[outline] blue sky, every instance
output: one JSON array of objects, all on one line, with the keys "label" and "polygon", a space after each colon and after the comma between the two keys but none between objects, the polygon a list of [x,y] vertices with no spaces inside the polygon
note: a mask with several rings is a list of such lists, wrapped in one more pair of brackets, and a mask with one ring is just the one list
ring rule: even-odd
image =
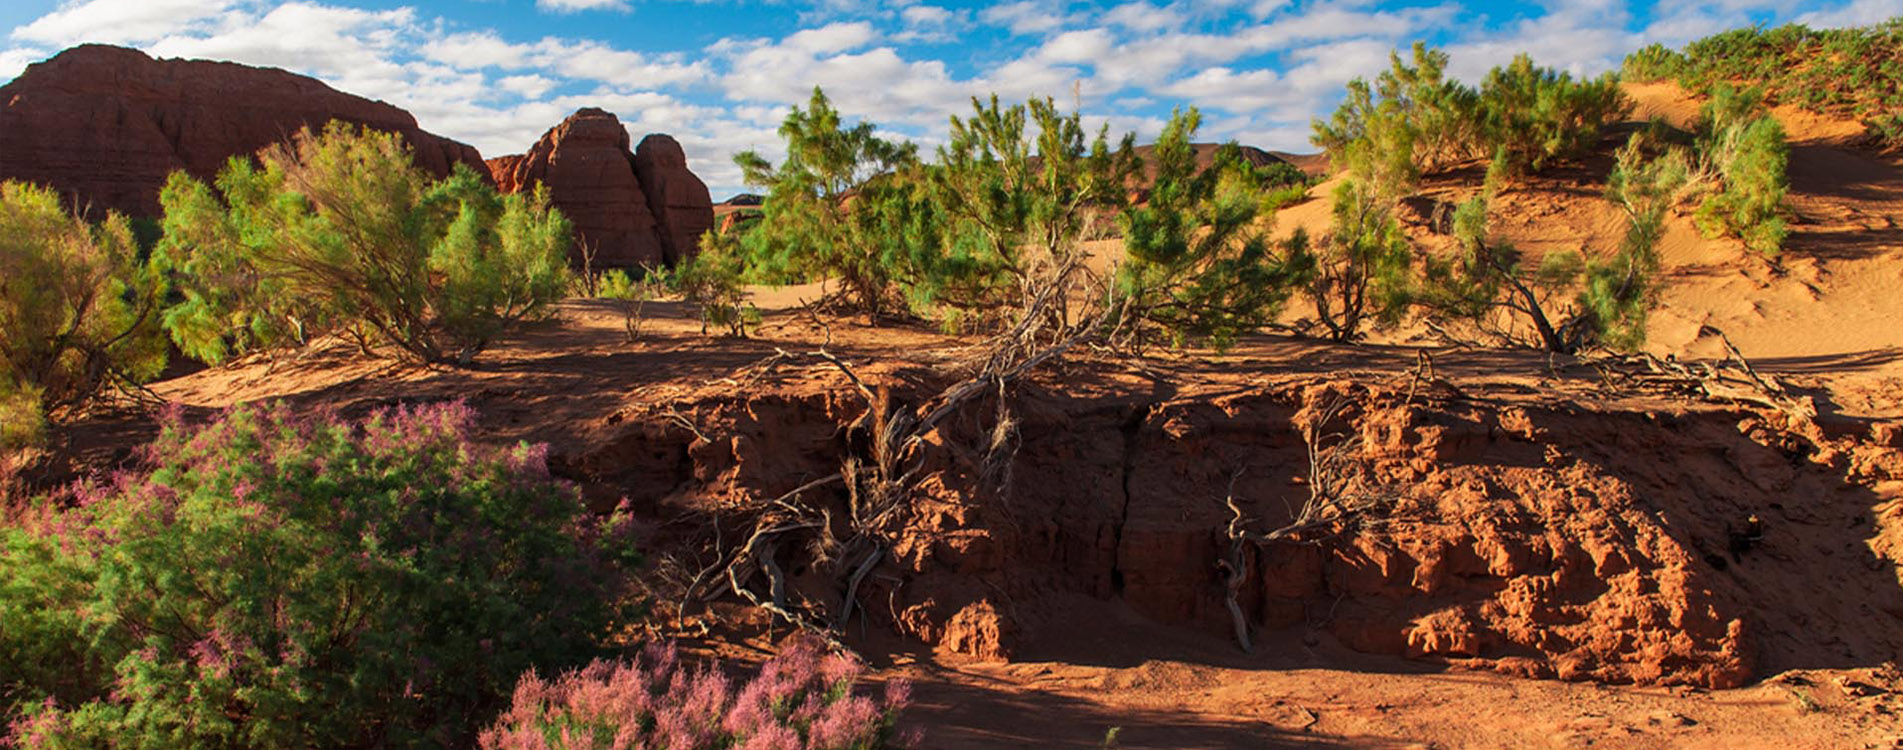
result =
[{"label": "blue sky", "polygon": [[678,137],[717,199],[744,189],[729,156],[749,147],[777,156],[775,128],[788,107],[822,84],[841,110],[929,147],[943,139],[947,114],[968,111],[970,96],[996,92],[1009,101],[1048,93],[1118,132],[1153,136],[1174,105],[1191,104],[1205,111],[1204,140],[1234,140],[1271,149],[1307,151],[1308,120],[1333,108],[1347,79],[1380,71],[1389,49],[1422,39],[1449,49],[1455,74],[1470,80],[1522,50],[1540,62],[1588,75],[1614,67],[1627,51],[1653,41],[1673,44],[1743,24],[1797,21],[1821,27],[1864,24],[1903,14],[1903,0],[1693,0],[1686,2],[1559,0],[1528,4],[1473,0],[1124,0],[1102,3],[1030,0],[980,2],[821,0],[750,3],[703,0],[5,0],[0,9],[0,82],[68,45],[91,41],[135,46],[158,56],[226,59],[312,74],[345,91],[391,102],[413,112],[425,129],[472,143],[488,156],[519,152],[579,106],[599,106],[617,113],[635,135],[665,131]]}]

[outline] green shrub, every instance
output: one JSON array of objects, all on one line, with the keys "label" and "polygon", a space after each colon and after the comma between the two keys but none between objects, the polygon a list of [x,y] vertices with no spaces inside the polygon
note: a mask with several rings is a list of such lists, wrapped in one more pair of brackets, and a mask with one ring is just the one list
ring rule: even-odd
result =
[{"label": "green shrub", "polygon": [[1624,118],[1633,106],[1618,87],[1617,80],[1611,73],[1589,81],[1576,81],[1563,71],[1535,66],[1529,56],[1520,54],[1508,66],[1494,68],[1484,79],[1479,92],[1481,141],[1496,160],[1504,159],[1509,175],[1541,170],[1551,161],[1578,158],[1596,145],[1606,125]]},{"label": "green shrub", "polygon": [[1312,141],[1327,152],[1332,163],[1360,176],[1377,196],[1387,201],[1413,193],[1422,174],[1436,172],[1475,158],[1492,155],[1502,174],[1515,175],[1539,170],[1552,161],[1576,158],[1596,144],[1606,125],[1627,116],[1631,106],[1610,74],[1588,81],[1577,81],[1564,72],[1537,66],[1524,54],[1488,73],[1478,91],[1444,77],[1447,54],[1416,43],[1409,64],[1391,52],[1391,65],[1372,86],[1363,78],[1349,82],[1346,100],[1328,121],[1314,120]]},{"label": "green shrub", "polygon": [[1608,181],[1606,198],[1625,214],[1628,223],[1615,252],[1608,258],[1588,263],[1583,273],[1584,283],[1576,301],[1579,323],[1593,342],[1617,350],[1634,351],[1644,344],[1649,311],[1656,302],[1659,266],[1657,244],[1663,237],[1665,221],[1690,179],[1691,161],[1683,147],[1669,146],[1659,150],[1653,136],[1643,132],[1634,135],[1620,151]]},{"label": "green shrub", "polygon": [[1368,324],[1388,325],[1398,321],[1412,302],[1413,250],[1392,214],[1391,205],[1362,183],[1353,179],[1341,182],[1333,196],[1331,229],[1317,242],[1312,242],[1307,233],[1299,230],[1284,242],[1284,260],[1303,283],[1304,290],[1329,338],[1338,341],[1359,340]]},{"label": "green shrub", "polygon": [[1078,246],[1101,217],[1112,216],[1126,204],[1139,167],[1132,135],[1125,135],[1113,148],[1106,126],[1088,138],[1079,113],[1062,114],[1048,97],[1005,108],[994,94],[987,102],[974,98],[970,117],[951,117],[949,142],[938,150],[938,163],[928,174],[944,217],[947,271],[958,274],[957,294],[938,294],[939,303],[970,314],[972,328],[1017,324],[1039,298],[1052,300],[1051,314],[1060,329],[1072,318],[1072,299],[1083,297],[1084,275]]},{"label": "green shrub", "polygon": [[1694,214],[1695,222],[1707,236],[1733,236],[1742,239],[1748,247],[1768,255],[1778,255],[1788,231],[1782,216],[1782,203],[1788,191],[1787,171],[1789,151],[1781,124],[1763,109],[1761,95],[1755,90],[1739,91],[1727,86],[1718,86],[1703,107],[1695,128],[1699,153],[1706,171],[1716,178],[1717,188],[1708,193]]},{"label": "green shrub", "polygon": [[154,378],[165,365],[166,353],[157,310],[167,289],[162,276],[140,254],[127,220],[115,214],[96,226],[66,211],[55,191],[23,183],[0,183],[0,452],[39,442],[47,416],[84,406],[110,387],[134,385]]},{"label": "green shrub", "polygon": [[625,610],[624,571],[634,561],[619,519],[599,520],[585,509],[576,490],[547,476],[545,447],[489,448],[470,442],[471,411],[458,403],[389,410],[354,426],[326,415],[304,416],[281,405],[237,408],[207,425],[192,429],[171,416],[136,471],[39,501],[9,518],[0,535],[0,705],[18,716],[10,741],[24,748],[285,747],[466,747],[503,704],[516,676],[529,668],[558,669],[587,662]]},{"label": "green shrub", "polygon": [[702,234],[699,252],[679,264],[672,277],[675,288],[685,300],[698,308],[704,335],[712,328],[722,329],[727,336],[744,337],[748,326],[758,324],[759,312],[748,302],[749,294],[745,285],[749,257],[735,234],[717,230]]},{"label": "green shrub", "polygon": [[1691,92],[1706,93],[1721,85],[1763,88],[1769,102],[1795,105],[1821,114],[1864,119],[1870,132],[1891,148],[1903,144],[1903,130],[1895,127],[1896,112],[1903,109],[1903,17],[1871,26],[1816,30],[1794,24],[1771,28],[1755,27],[1730,30],[1691,42],[1677,58],[1643,50],[1647,55],[1674,62],[1668,72]]},{"label": "green shrub", "polygon": [[1178,345],[1197,339],[1223,349],[1241,334],[1267,324],[1288,296],[1296,274],[1274,254],[1264,230],[1278,204],[1271,202],[1270,182],[1277,174],[1246,163],[1234,143],[1220,147],[1210,168],[1198,171],[1192,139],[1201,121],[1200,113],[1193,109],[1174,113],[1155,146],[1156,175],[1146,204],[1128,208],[1119,216],[1127,257],[1117,271],[1116,291],[1121,297],[1125,332],[1139,343],[1157,330]]},{"label": "green shrub", "polygon": [[302,130],[292,142],[264,150],[261,165],[236,157],[220,175],[215,190],[182,173],[174,174],[161,194],[166,226],[155,256],[181,280],[182,301],[165,311],[165,326],[184,353],[211,363],[221,362],[233,353],[303,343],[319,335],[339,333],[396,347],[402,354],[418,361],[467,363],[494,338],[517,323],[545,316],[567,287],[570,224],[549,206],[546,191],[502,196],[462,164],[446,180],[430,181],[399,136],[333,122],[321,135]]},{"label": "green shrub", "polygon": [[1625,57],[1620,73],[1622,79],[1633,82],[1647,83],[1676,78],[1687,63],[1683,55],[1660,44],[1654,43],[1641,48]]},{"label": "green shrub", "polygon": [[749,276],[775,283],[830,279],[841,282],[848,305],[874,319],[894,307],[896,250],[885,234],[865,231],[849,206],[861,200],[870,183],[916,164],[916,146],[877,138],[875,124],[865,121],[848,128],[822,91],[816,87],[805,109],[795,106],[779,128],[789,155],[777,168],[751,150],[734,156],[749,185],[766,188],[762,221],[744,237]]}]

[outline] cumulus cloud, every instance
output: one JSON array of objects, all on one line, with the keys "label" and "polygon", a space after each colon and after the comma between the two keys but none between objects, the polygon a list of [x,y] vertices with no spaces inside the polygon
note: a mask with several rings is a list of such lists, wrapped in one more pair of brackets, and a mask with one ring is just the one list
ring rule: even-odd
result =
[{"label": "cumulus cloud", "polygon": [[544,10],[562,13],[569,13],[590,10],[606,10],[625,11],[629,10],[626,0],[536,0],[537,7]]},{"label": "cumulus cloud", "polygon": [[1903,0],[1823,0],[1800,11],[1779,0],[1705,0],[1640,6],[1628,0],[1547,0],[1519,6],[1482,8],[1470,0],[1413,0],[1407,5],[1369,0],[1117,0],[1099,5],[1063,0],[993,0],[982,7],[934,0],[819,0],[751,7],[744,12],[775,15],[785,32],[727,37],[711,43],[684,28],[678,48],[627,49],[590,34],[550,36],[544,28],[574,28],[551,14],[635,10],[633,0],[537,0],[530,21],[505,27],[460,22],[456,3],[424,11],[421,4],[362,0],[65,0],[56,9],[9,31],[0,47],[0,82],[61,47],[87,41],[131,45],[157,55],[227,59],[315,75],[341,90],[387,101],[413,112],[424,128],[471,143],[491,155],[518,152],[578,107],[599,106],[618,113],[634,135],[669,131],[685,144],[691,165],[719,195],[743,188],[730,154],[752,148],[777,158],[779,121],[819,84],[849,118],[875,121],[886,134],[915,139],[928,149],[943,140],[947,115],[968,113],[970,97],[996,93],[1007,103],[1047,95],[1083,110],[1089,122],[1153,137],[1173,106],[1196,105],[1206,113],[1202,139],[1231,138],[1268,148],[1305,150],[1309,119],[1333,108],[1347,79],[1382,71],[1390,50],[1424,37],[1449,50],[1454,75],[1471,80],[1522,50],[1544,63],[1587,75],[1615,67],[1626,53],[1647,42],[1677,43],[1761,20],[1831,26],[1867,24],[1903,14]]}]

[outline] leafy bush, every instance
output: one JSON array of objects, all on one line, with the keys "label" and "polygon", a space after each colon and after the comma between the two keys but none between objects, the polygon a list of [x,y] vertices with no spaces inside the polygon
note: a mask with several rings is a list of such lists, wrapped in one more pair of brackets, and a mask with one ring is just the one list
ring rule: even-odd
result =
[{"label": "leafy bush", "polygon": [[1864,119],[1870,132],[1891,148],[1903,144],[1903,129],[1894,128],[1896,112],[1903,111],[1903,18],[1896,18],[1868,27],[1814,29],[1794,24],[1770,28],[1756,27],[1730,30],[1688,43],[1681,55],[1650,46],[1627,58],[1627,70],[1648,73],[1648,78],[1673,77],[1690,91],[1705,93],[1721,85],[1763,88],[1770,103],[1790,104],[1823,114]]},{"label": "leafy bush", "polygon": [[1273,170],[1259,170],[1242,159],[1234,143],[1219,148],[1209,169],[1198,170],[1191,140],[1201,121],[1199,111],[1175,112],[1155,146],[1156,175],[1146,204],[1128,208],[1119,216],[1127,254],[1115,280],[1128,334],[1140,342],[1150,328],[1162,331],[1179,344],[1201,338],[1221,348],[1245,332],[1267,323],[1286,299],[1297,274],[1272,253],[1264,225],[1278,204],[1271,202],[1268,179],[1278,176]]},{"label": "leafy bush", "polygon": [[96,226],[66,211],[54,190],[8,181],[0,186],[0,453],[39,441],[47,414],[83,406],[109,387],[137,384],[156,377],[167,357],[156,311],[167,289],[162,276],[141,258],[127,220],[115,214]]},{"label": "leafy bush", "polygon": [[190,428],[171,416],[136,471],[35,502],[0,528],[0,696],[8,713],[20,713],[11,741],[25,748],[255,747],[465,747],[504,701],[513,677],[532,667],[556,668],[588,662],[623,611],[622,571],[634,561],[618,520],[588,514],[574,489],[547,476],[544,447],[489,448],[470,442],[472,412],[460,404],[392,409],[354,426],[329,415],[299,415],[283,404],[236,408],[206,426]]},{"label": "leafy bush", "polygon": [[851,687],[864,671],[858,660],[844,654],[824,655],[812,641],[803,639],[765,664],[757,675],[738,688],[721,672],[705,667],[694,669],[682,664],[672,644],[651,646],[641,658],[619,663],[597,662],[548,682],[531,672],[518,683],[511,708],[480,737],[483,750],[722,750],[882,750],[912,745],[898,736],[893,722],[908,700],[908,685],[898,681],[887,683],[883,701],[855,694]]},{"label": "leafy bush", "polygon": [[1337,341],[1357,341],[1367,324],[1392,324],[1404,314],[1412,300],[1412,249],[1391,211],[1391,205],[1358,180],[1343,180],[1333,195],[1331,230],[1314,244],[1306,233],[1299,230],[1284,242],[1286,262],[1302,276],[1305,293],[1330,338]]},{"label": "leafy bush", "polygon": [[1619,350],[1637,350],[1645,341],[1645,323],[1656,296],[1659,259],[1656,247],[1664,232],[1664,222],[1690,178],[1690,161],[1683,148],[1671,147],[1651,156],[1652,137],[1642,132],[1634,135],[1620,151],[1608,181],[1607,200],[1620,208],[1627,218],[1627,227],[1615,252],[1609,259],[1589,263],[1584,272],[1584,285],[1576,301],[1582,326],[1594,342]]},{"label": "leafy bush", "polygon": [[1739,91],[1723,85],[1714,88],[1712,98],[1704,104],[1695,128],[1700,156],[1707,172],[1715,176],[1719,188],[1708,193],[1693,216],[1699,228],[1708,236],[1730,235],[1742,239],[1748,247],[1771,256],[1779,253],[1788,230],[1782,216],[1782,203],[1788,191],[1787,171],[1789,151],[1781,124],[1763,109],[1761,95],[1757,90]]},{"label": "leafy bush", "polygon": [[897,248],[886,233],[870,231],[848,206],[863,199],[875,180],[916,164],[916,146],[877,138],[874,124],[866,121],[848,128],[821,89],[815,88],[806,108],[794,107],[779,128],[789,156],[776,168],[752,150],[734,156],[749,185],[767,188],[762,222],[746,235],[745,247],[751,274],[764,280],[782,282],[829,278],[841,282],[850,305],[875,319],[892,306]]},{"label": "leafy bush", "polygon": [[[1525,344],[1519,324],[1533,329],[1532,346],[1553,352],[1572,353],[1582,345],[1573,327],[1562,325],[1554,310],[1563,292],[1575,285],[1584,269],[1584,261],[1577,253],[1555,252],[1545,255],[1537,267],[1526,267],[1523,256],[1514,246],[1493,236],[1488,228],[1489,191],[1462,203],[1454,212],[1453,225],[1458,251],[1453,257],[1433,260],[1424,273],[1422,299],[1435,315],[1469,319],[1485,331],[1514,343]],[[1496,315],[1505,312],[1505,321]]]},{"label": "leafy bush", "polygon": [[1350,81],[1346,99],[1328,121],[1315,120],[1313,142],[1325,150],[1334,164],[1358,175],[1385,198],[1395,198],[1413,192],[1422,173],[1435,171],[1457,162],[1484,154],[1478,139],[1477,120],[1478,95],[1473,89],[1444,77],[1447,53],[1418,43],[1412,48],[1412,65],[1391,51],[1389,69],[1378,76],[1373,87],[1363,78]]},{"label": "leafy bush", "polygon": [[683,261],[675,270],[672,279],[676,289],[686,301],[697,306],[702,323],[702,334],[708,333],[710,327],[724,329],[726,336],[745,337],[747,326],[759,323],[759,312],[748,301],[749,294],[744,283],[749,257],[741,247],[740,238],[731,232],[715,230],[702,234],[699,253]]},{"label": "leafy bush", "polygon": [[156,256],[181,279],[182,301],[165,312],[165,326],[184,353],[214,364],[237,352],[301,343],[330,332],[353,336],[366,347],[378,340],[419,361],[467,363],[495,337],[517,323],[546,315],[568,285],[569,222],[549,206],[546,192],[501,196],[463,164],[448,178],[432,182],[398,136],[334,122],[320,134],[303,131],[291,142],[261,152],[262,165],[235,157],[217,179],[217,191],[182,173],[174,173],[161,195],[166,221]]},{"label": "leafy bush", "polygon": [[1606,125],[1624,118],[1631,111],[1631,103],[1618,88],[1617,79],[1609,73],[1589,81],[1577,81],[1563,71],[1535,66],[1529,56],[1521,53],[1507,66],[1494,68],[1483,80],[1479,95],[1479,128],[1484,146],[1512,175],[1543,169],[1550,161],[1576,158],[1596,145]]},{"label": "leafy bush", "polygon": [[1620,71],[1621,79],[1637,83],[1649,83],[1674,78],[1680,74],[1687,62],[1683,55],[1660,44],[1654,43],[1641,48],[1630,54],[1624,60]]},{"label": "leafy bush", "polygon": [[1005,108],[994,94],[987,102],[974,98],[970,117],[951,117],[949,142],[938,150],[938,164],[929,172],[938,205],[945,217],[946,272],[961,282],[936,298],[938,302],[973,315],[972,327],[1016,324],[1042,299],[1050,300],[1049,314],[1062,323],[1072,319],[1072,296],[1081,297],[1084,282],[1079,245],[1100,216],[1113,215],[1126,204],[1139,166],[1132,135],[1125,135],[1113,148],[1106,126],[1088,139],[1079,113],[1062,114],[1048,97]]},{"label": "leafy bush", "polygon": [[1527,55],[1517,56],[1509,65],[1491,70],[1478,90],[1444,78],[1447,54],[1416,43],[1409,64],[1391,52],[1391,66],[1371,86],[1364,78],[1350,81],[1346,99],[1328,121],[1314,120],[1312,141],[1327,152],[1332,162],[1360,176],[1374,193],[1386,201],[1412,193],[1422,176],[1480,156],[1493,156],[1504,174],[1517,174],[1539,170],[1552,161],[1575,158],[1595,144],[1606,125],[1627,115],[1631,106],[1610,74],[1590,81],[1576,81],[1564,72],[1536,66]]}]

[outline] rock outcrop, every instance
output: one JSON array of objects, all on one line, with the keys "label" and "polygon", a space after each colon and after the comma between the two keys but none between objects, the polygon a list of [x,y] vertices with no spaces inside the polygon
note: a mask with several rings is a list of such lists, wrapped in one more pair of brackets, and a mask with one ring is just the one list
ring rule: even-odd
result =
[{"label": "rock outcrop", "polygon": [[630,136],[615,114],[594,108],[583,108],[546,132],[526,154],[499,157],[488,161],[494,181],[503,191],[521,191],[540,183],[548,187],[553,204],[573,221],[578,243],[571,256],[578,266],[589,250],[595,268],[636,268],[646,265],[672,265],[697,250],[699,236],[714,225],[712,205],[706,185],[688,169],[680,145],[671,136],[656,134],[644,138],[637,150],[629,150]]},{"label": "rock outcrop", "polygon": [[710,193],[704,182],[688,169],[685,155],[678,141],[666,134],[651,134],[642,139],[635,151],[634,166],[647,197],[650,210],[655,217],[669,264],[674,263],[696,251],[701,235],[713,228],[714,218]]},{"label": "rock outcrop", "polygon": [[401,134],[414,149],[417,163],[439,175],[446,174],[459,161],[482,171],[482,158],[474,147],[421,131],[412,115],[392,105],[340,92],[315,79],[276,69],[200,60],[155,59],[138,50],[104,45],[81,45],[32,66],[0,90],[0,178],[50,185],[81,205],[139,216],[157,215],[159,192],[170,173],[181,168],[200,178],[212,178],[231,156],[253,153],[306,127],[319,128],[334,119]]}]

